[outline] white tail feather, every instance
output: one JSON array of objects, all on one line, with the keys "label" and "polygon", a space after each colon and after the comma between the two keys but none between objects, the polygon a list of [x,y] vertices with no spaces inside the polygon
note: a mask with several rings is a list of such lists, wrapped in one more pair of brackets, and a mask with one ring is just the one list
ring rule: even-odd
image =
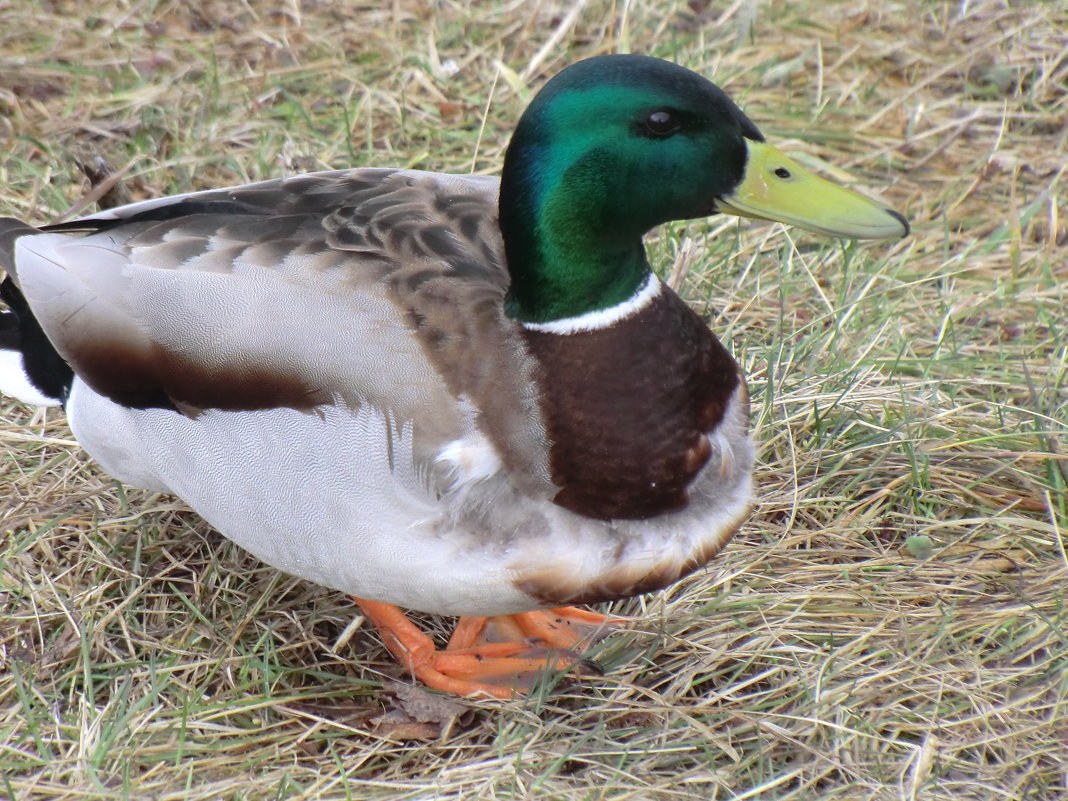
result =
[{"label": "white tail feather", "polygon": [[25,403],[41,406],[57,406],[61,403],[59,399],[50,397],[44,394],[32,384],[25,370],[21,352],[9,350],[0,350],[0,393],[14,397]]}]

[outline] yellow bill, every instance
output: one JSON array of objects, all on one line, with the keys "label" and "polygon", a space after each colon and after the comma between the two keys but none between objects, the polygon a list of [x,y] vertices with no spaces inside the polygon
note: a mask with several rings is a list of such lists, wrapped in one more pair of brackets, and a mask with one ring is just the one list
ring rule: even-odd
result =
[{"label": "yellow bill", "polygon": [[781,222],[828,235],[856,239],[875,239],[907,236],[910,229],[907,221],[901,214],[859,194],[819,177],[767,143],[747,139],[748,157],[744,178],[734,191],[717,199],[716,204],[719,211],[745,217]]}]

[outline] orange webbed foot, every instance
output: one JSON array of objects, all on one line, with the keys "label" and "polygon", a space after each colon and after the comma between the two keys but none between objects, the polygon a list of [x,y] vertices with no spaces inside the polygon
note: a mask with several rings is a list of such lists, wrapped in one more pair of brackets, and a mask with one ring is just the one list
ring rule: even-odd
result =
[{"label": "orange webbed foot", "polygon": [[354,598],[363,613],[379,630],[387,647],[412,675],[431,688],[459,695],[481,695],[509,699],[525,692],[539,675],[546,671],[597,670],[596,665],[572,650],[577,646],[594,641],[622,620],[570,607],[491,617],[461,617],[445,650],[437,649],[430,637],[413,624],[397,606]]}]

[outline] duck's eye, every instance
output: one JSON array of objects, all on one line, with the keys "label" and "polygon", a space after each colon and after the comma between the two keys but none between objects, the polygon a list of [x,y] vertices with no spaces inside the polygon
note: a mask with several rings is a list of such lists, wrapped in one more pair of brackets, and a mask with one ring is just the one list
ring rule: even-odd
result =
[{"label": "duck's eye", "polygon": [[774,175],[781,179],[789,179],[791,175],[790,171],[784,167],[779,167],[774,170]]},{"label": "duck's eye", "polygon": [[652,135],[658,137],[665,137],[671,135],[679,129],[680,125],[678,118],[672,111],[662,109],[651,112],[645,119],[644,124],[647,131]]}]

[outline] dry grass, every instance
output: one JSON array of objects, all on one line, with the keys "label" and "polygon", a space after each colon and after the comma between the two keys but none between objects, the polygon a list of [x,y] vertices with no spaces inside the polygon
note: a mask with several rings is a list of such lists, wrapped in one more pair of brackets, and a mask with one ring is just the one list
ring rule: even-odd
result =
[{"label": "dry grass", "polygon": [[8,402],[0,407],[0,796],[12,799],[934,799],[1051,799],[1068,797],[1068,427],[1068,213],[1068,11],[1054,2],[629,2],[341,3],[104,0],[94,3],[0,1],[0,213],[43,222],[92,205],[76,162],[104,157],[122,173],[121,192],[134,199],[327,167],[372,164],[493,172],[519,110],[546,77],[579,57],[616,50],[654,53],[715,76],[772,138],[907,212],[915,235],[895,245],[846,246],[774,227],[716,219],[672,226],[651,249],[665,267],[682,251],[681,286],[742,360],[752,378],[756,432],[763,445],[761,508],[712,568],[663,594],[619,605],[642,622],[602,646],[608,675],[509,704],[473,702],[436,710],[383,679],[397,675],[374,636],[361,630],[336,649],[354,613],[339,595],[280,575],[233,548],[174,500],[123,488],[101,474],[74,445],[61,417]]}]

